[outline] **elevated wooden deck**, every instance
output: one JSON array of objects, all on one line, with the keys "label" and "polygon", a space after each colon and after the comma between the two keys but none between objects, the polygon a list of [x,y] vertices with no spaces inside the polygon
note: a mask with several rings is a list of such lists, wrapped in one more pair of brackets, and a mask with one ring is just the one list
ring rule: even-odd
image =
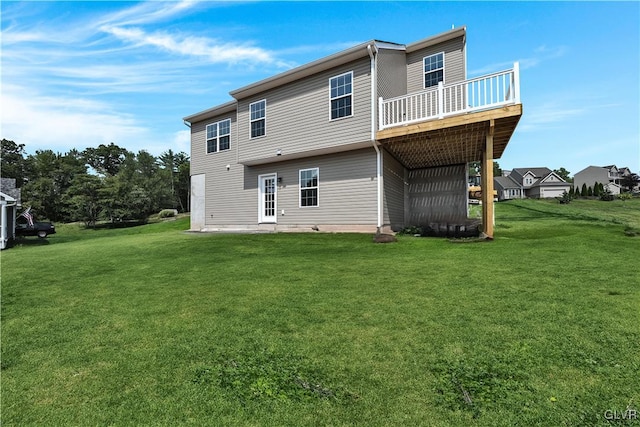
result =
[{"label": "elevated wooden deck", "polygon": [[522,115],[523,110],[520,100],[519,66],[515,63],[513,69],[446,85],[441,82],[438,86],[419,92],[388,99],[379,98],[377,141],[408,170],[453,165],[482,161],[482,215],[483,231],[488,238],[493,238],[493,160],[501,157]]},{"label": "elevated wooden deck", "polygon": [[376,139],[397,159],[408,169],[414,169],[472,162],[482,160],[482,154],[485,149],[486,137],[492,122],[494,126],[493,153],[493,158],[497,159],[501,157],[522,115],[522,104],[515,104],[493,109],[447,117],[408,125],[403,125],[385,129],[377,132]]}]

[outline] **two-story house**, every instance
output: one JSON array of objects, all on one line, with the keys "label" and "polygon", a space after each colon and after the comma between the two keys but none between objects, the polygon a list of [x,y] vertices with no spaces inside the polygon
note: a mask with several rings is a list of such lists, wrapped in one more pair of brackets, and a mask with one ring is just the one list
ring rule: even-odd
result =
[{"label": "two-story house", "polygon": [[589,187],[593,188],[596,183],[601,184],[613,194],[616,195],[620,194],[621,190],[621,180],[626,176],[631,174],[630,170],[626,167],[618,168],[614,165],[608,165],[606,166],[590,166],[578,172],[574,176],[574,188],[580,190],[584,184],[587,188]]},{"label": "two-story house", "polygon": [[[467,216],[467,162],[482,160],[492,169],[492,160],[501,156],[522,114],[517,63],[512,69],[469,80],[466,74],[466,28],[459,28],[407,45],[373,40],[232,91],[232,101],[183,118],[191,129],[191,229],[196,230],[238,229],[352,231],[397,230],[409,225],[419,225],[433,221],[454,221]],[[485,204],[487,218],[492,218],[492,201]],[[486,220],[485,231],[492,235],[493,222]],[[487,178],[487,187],[493,183],[493,176]]]},{"label": "two-story house", "polygon": [[569,192],[571,187],[564,179],[548,168],[544,167],[536,167],[534,168],[515,168],[502,176],[494,178],[495,187],[498,193],[498,200],[504,200],[518,198],[550,198],[561,197],[564,192]]}]

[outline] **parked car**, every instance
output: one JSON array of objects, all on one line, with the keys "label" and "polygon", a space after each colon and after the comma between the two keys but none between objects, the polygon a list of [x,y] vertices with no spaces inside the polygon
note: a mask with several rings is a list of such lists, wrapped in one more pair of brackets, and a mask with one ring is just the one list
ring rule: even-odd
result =
[{"label": "parked car", "polygon": [[31,223],[24,217],[22,216],[17,218],[16,219],[16,226],[15,231],[16,237],[21,236],[37,236],[40,238],[44,238],[51,234],[56,234],[55,225],[49,222],[40,222],[36,221]]}]

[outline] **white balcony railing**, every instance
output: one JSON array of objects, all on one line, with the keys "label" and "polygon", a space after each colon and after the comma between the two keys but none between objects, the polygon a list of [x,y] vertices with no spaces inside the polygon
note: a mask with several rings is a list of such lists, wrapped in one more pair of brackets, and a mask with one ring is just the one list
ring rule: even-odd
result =
[{"label": "white balcony railing", "polygon": [[388,99],[379,98],[379,131],[391,127],[415,123],[433,119],[439,119],[450,116],[495,108],[506,105],[520,104],[519,65],[516,61],[512,69],[472,79],[446,85],[440,82],[438,86],[420,92]]}]

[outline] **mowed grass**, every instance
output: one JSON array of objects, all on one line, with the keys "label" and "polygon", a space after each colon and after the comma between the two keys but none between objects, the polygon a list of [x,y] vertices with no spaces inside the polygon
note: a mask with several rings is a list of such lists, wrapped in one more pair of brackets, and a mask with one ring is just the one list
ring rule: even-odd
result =
[{"label": "mowed grass", "polygon": [[624,202],[576,201],[567,206],[554,202],[525,200],[496,204],[496,240],[485,243],[452,243],[447,240],[402,236],[393,244],[373,244],[369,234],[190,234],[187,219],[128,229],[91,231],[65,224],[46,242],[33,239],[2,252],[2,425],[182,425],[267,426],[342,425],[384,426],[639,425],[638,420],[606,420],[614,414],[620,418],[640,409],[640,269],[640,238],[624,231],[640,229],[640,200]]}]

